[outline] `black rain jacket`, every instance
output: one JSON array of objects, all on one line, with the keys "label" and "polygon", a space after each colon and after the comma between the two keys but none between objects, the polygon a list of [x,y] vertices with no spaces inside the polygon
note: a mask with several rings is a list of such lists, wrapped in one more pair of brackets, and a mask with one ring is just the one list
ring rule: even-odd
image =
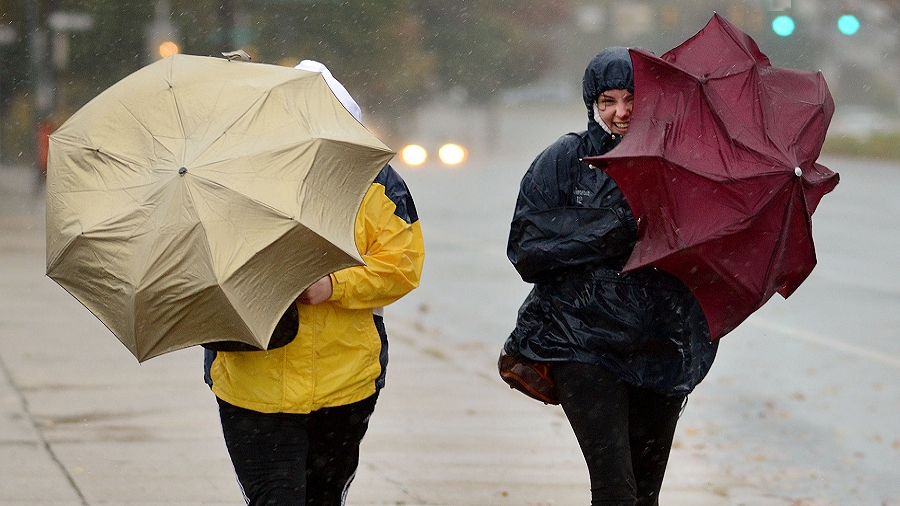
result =
[{"label": "black rain jacket", "polygon": [[607,133],[594,119],[593,105],[599,93],[611,89],[633,89],[632,63],[626,48],[617,47],[604,50],[588,64],[583,81],[583,93],[588,115],[588,131],[567,134],[543,151],[534,161],[522,180],[508,242],[508,257],[524,280],[535,285],[520,309],[516,326],[503,347],[511,355],[539,362],[569,361],[586,362],[606,367],[628,383],[667,394],[686,395],[705,377],[714,359],[717,345],[710,341],[707,324],[697,301],[678,278],[650,267],[624,274],[620,274],[635,244],[638,231],[635,220],[621,191],[607,174],[580,161],[585,157],[606,153],[618,144],[620,137]]}]

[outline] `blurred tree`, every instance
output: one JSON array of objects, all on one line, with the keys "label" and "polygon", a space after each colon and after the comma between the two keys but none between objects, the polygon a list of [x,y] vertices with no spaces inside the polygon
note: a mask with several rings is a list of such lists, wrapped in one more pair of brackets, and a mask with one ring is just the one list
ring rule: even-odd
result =
[{"label": "blurred tree", "polygon": [[145,28],[152,18],[154,10],[151,2],[112,0],[59,0],[58,10],[62,11],[84,13],[93,17],[93,27],[89,31],[72,35],[69,66],[66,72],[56,76],[59,85],[68,87],[66,113],[72,112],[100,92],[147,63],[146,57]]},{"label": "blurred tree", "polygon": [[270,0],[254,4],[248,3],[243,7],[255,35],[252,44],[261,61],[295,66],[301,59],[311,59],[323,62],[358,101],[363,109],[375,115],[369,119],[384,124],[384,129],[396,129],[395,119],[418,102],[427,91],[427,82],[435,67],[430,56],[421,50],[422,25],[410,11],[411,0],[346,1]]},{"label": "blurred tree", "polygon": [[551,2],[540,0],[43,0],[0,0],[0,25],[15,31],[16,41],[0,46],[0,113],[7,111],[18,97],[27,96],[30,86],[26,17],[28,5],[36,8],[39,27],[47,28],[48,15],[56,11],[91,15],[92,27],[86,31],[67,34],[68,50],[64,68],[51,69],[59,100],[54,109],[60,121],[104,89],[149,62],[148,31],[160,1],[165,2],[183,53],[219,56],[220,52],[243,47],[259,62],[294,65],[304,58],[324,62],[359,101],[373,125],[395,132],[401,119],[421,102],[439,94],[464,90],[461,95],[473,102],[486,103],[501,90],[533,82],[543,76],[554,56],[554,44],[549,39],[550,29],[569,17],[569,1]]},{"label": "blurred tree", "polygon": [[423,48],[432,55],[436,63],[435,84],[439,91],[462,89],[471,101],[484,104],[503,89],[520,86],[540,79],[552,65],[554,46],[549,39],[551,29],[571,16],[568,2],[548,2],[537,0],[416,0],[415,12],[420,16],[427,38],[423,40]]},{"label": "blurred tree", "polygon": [[893,18],[895,22],[900,22],[900,0],[878,0],[890,13]]},{"label": "blurred tree", "polygon": [[14,94],[26,84],[28,67],[27,49],[25,33],[26,29],[24,4],[19,0],[0,0],[0,27],[5,35],[0,43],[0,106],[7,105]]},{"label": "blurred tree", "polygon": [[177,29],[179,35],[183,53],[210,56],[221,56],[222,52],[230,51],[236,49],[241,45],[236,36],[237,30],[236,25],[239,1],[235,0],[171,0],[172,21]]},{"label": "blurred tree", "polygon": [[27,56],[25,11],[23,2],[19,0],[0,0],[0,27],[5,34],[0,44],[0,105],[8,104],[14,93],[18,92],[26,82],[29,62]]},{"label": "blurred tree", "polygon": [[12,162],[13,156],[27,149],[26,139],[20,134],[21,130],[29,128],[29,123],[15,109],[28,89],[28,76],[29,62],[25,34],[26,28],[24,3],[20,0],[0,0],[0,28],[3,32],[3,39],[0,43],[0,162]]}]

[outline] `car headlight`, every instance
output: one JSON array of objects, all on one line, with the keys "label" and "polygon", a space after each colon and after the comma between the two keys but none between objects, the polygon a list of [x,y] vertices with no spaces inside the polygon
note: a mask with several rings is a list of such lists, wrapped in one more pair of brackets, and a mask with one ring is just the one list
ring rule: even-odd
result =
[{"label": "car headlight", "polygon": [[427,158],[427,152],[421,145],[412,144],[404,147],[400,152],[400,157],[403,162],[411,166],[417,166],[423,164]]},{"label": "car headlight", "polygon": [[467,152],[463,146],[451,143],[447,143],[440,147],[438,153],[438,157],[444,164],[451,165],[457,165],[466,160]]}]

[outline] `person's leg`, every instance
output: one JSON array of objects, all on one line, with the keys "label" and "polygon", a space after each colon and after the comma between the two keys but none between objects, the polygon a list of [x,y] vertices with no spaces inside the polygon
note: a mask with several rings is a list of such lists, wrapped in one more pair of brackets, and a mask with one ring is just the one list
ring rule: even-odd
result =
[{"label": "person's leg", "polygon": [[305,480],[308,444],[306,429],[306,415],[276,413],[272,414],[262,413],[233,406],[219,399],[219,408],[224,437],[238,480],[248,505],[255,506],[305,506],[306,481]]},{"label": "person's leg", "polygon": [[674,436],[676,426],[685,398],[684,396],[666,396],[643,388],[629,387],[630,441],[633,467],[637,488],[637,506],[658,506],[660,492]]},{"label": "person's leg", "polygon": [[592,506],[635,506],[636,486],[632,470],[631,453],[628,432],[628,406],[627,385],[616,376],[602,367],[580,363],[553,363],[551,372],[560,401],[585,457],[591,480]]},{"label": "person's leg", "polygon": [[306,472],[307,490],[307,506],[340,506],[344,505],[348,488],[355,475],[359,460],[359,450],[360,444],[367,430],[370,417],[374,410],[378,393],[366,399],[346,406],[323,408],[310,414],[309,431],[309,453]]}]

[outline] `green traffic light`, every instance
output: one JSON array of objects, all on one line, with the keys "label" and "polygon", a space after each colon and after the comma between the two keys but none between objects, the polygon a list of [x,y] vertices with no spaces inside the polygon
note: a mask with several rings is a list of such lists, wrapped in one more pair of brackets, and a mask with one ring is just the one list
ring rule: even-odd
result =
[{"label": "green traffic light", "polygon": [[847,14],[840,17],[837,24],[839,30],[842,34],[847,35],[853,35],[858,32],[861,25],[857,17],[851,14]]},{"label": "green traffic light", "polygon": [[792,34],[795,28],[795,24],[792,18],[787,15],[780,15],[773,20],[772,25],[772,29],[778,36],[786,37]]}]

